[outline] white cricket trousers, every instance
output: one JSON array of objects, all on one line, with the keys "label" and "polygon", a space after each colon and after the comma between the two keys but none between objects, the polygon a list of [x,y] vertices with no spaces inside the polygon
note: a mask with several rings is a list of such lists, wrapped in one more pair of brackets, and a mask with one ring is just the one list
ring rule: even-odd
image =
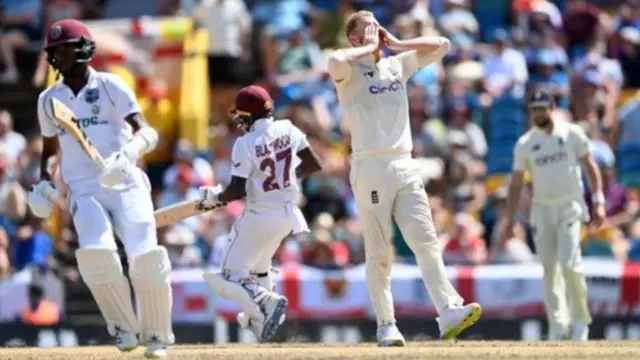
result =
[{"label": "white cricket trousers", "polygon": [[463,300],[447,278],[427,196],[415,162],[409,155],[402,154],[365,158],[359,157],[353,158],[350,179],[364,233],[366,261],[366,281],[377,318],[378,325],[395,323],[394,307],[390,284],[391,267],[395,256],[395,250],[393,246],[393,233],[392,218],[396,221],[410,249],[414,252],[427,289],[439,313],[447,306],[462,305]]},{"label": "white cricket trousers", "polygon": [[227,272],[231,276],[243,278],[258,274],[268,273],[271,269],[272,259],[284,238],[291,233],[298,233],[309,230],[300,209],[290,201],[279,208],[257,211],[249,207],[244,212],[234,223],[229,235],[229,242],[222,263],[222,270]]},{"label": "white cricket trousers", "polygon": [[570,201],[557,205],[546,205],[534,203],[532,207],[531,218],[535,247],[544,271],[544,294],[545,306],[550,329],[563,333],[569,330],[569,325],[587,325],[592,323],[587,301],[587,288],[583,268],[580,241],[582,225],[586,217],[585,209],[580,201]]},{"label": "white cricket trousers", "polygon": [[126,184],[117,188],[102,187],[97,179],[70,184],[68,198],[69,207],[78,236],[80,248],[102,248],[117,250],[114,233],[118,235],[124,246],[128,259],[133,259],[156,248],[157,244],[157,237],[153,203],[151,197],[149,180],[144,172],[137,168],[132,177]]}]

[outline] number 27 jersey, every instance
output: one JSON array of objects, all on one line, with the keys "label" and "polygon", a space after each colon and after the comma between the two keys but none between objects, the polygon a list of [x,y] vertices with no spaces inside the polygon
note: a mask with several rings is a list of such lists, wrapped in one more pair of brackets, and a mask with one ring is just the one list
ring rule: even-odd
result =
[{"label": "number 27 jersey", "polygon": [[260,119],[254,123],[250,130],[236,140],[231,154],[232,165],[231,175],[247,179],[247,195],[246,200],[248,209],[279,209],[289,202],[297,201],[299,191],[295,169],[301,161],[296,154],[309,146],[306,136],[288,120]]}]

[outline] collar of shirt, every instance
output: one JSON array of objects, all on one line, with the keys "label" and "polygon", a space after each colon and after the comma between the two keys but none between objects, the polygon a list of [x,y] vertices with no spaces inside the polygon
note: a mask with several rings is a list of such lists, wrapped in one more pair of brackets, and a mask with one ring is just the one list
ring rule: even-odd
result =
[{"label": "collar of shirt", "polygon": [[262,118],[257,120],[252,124],[251,129],[252,130],[261,130],[272,124],[274,121],[273,117],[270,117],[266,118]]},{"label": "collar of shirt", "polygon": [[[81,91],[82,92],[87,85],[91,84],[95,77],[97,72],[93,68],[89,66],[88,69],[89,74],[85,83]],[[61,79],[59,83],[58,84],[60,87],[65,88],[71,91],[71,89],[68,85],[64,83],[64,79]]]}]

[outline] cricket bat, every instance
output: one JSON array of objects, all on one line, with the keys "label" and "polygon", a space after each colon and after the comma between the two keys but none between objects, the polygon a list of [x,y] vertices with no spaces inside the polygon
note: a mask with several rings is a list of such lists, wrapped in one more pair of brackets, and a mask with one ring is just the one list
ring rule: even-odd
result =
[{"label": "cricket bat", "polygon": [[[211,207],[206,207],[202,205],[200,200],[187,200],[168,206],[156,210],[154,213],[156,223],[156,227],[159,228],[174,224],[185,218],[192,217],[217,208],[223,206],[223,204]],[[218,185],[216,187],[222,190],[222,186]]]},{"label": "cricket bat", "polygon": [[76,140],[78,144],[87,155],[101,171],[105,169],[104,160],[96,149],[89,140],[86,134],[79,126],[75,119],[75,114],[64,104],[55,98],[51,98],[51,104],[54,120],[71,136]]}]

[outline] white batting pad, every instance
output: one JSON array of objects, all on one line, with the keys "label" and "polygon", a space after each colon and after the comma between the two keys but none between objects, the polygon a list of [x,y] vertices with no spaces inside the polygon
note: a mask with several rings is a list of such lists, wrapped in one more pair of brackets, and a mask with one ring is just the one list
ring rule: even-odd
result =
[{"label": "white batting pad", "polygon": [[234,282],[225,278],[222,274],[218,273],[205,272],[203,276],[205,280],[213,289],[215,291],[223,297],[236,302],[252,319],[256,320],[261,324],[264,320],[264,316],[259,307],[250,294],[240,283]]},{"label": "white batting pad", "polygon": [[170,280],[171,264],[166,250],[163,246],[159,246],[132,259],[129,273],[136,294],[138,315],[141,327],[141,342],[147,342],[151,336],[158,336],[160,341],[166,344],[172,344],[175,340],[172,328],[171,314],[172,310],[172,293]]},{"label": "white batting pad", "polygon": [[131,294],[129,284],[122,272],[122,265],[116,252],[108,249],[90,248],[86,249],[78,249],[75,253],[82,278],[89,288],[107,324],[110,335],[115,336],[115,327],[119,326],[122,330],[139,333],[139,325],[133,310]]}]

